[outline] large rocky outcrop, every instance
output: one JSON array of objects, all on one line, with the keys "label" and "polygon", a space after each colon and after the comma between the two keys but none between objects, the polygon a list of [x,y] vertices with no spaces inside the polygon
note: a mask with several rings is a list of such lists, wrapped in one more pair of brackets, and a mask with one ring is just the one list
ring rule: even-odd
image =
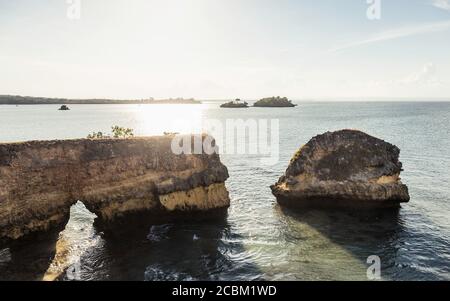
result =
[{"label": "large rocky outcrop", "polygon": [[227,168],[221,163],[218,154],[188,154],[176,155],[171,150],[172,136],[123,139],[117,139],[46,141],[0,144],[0,240],[16,239],[28,233],[45,231],[57,227],[64,226],[69,218],[70,207],[79,199],[102,221],[108,222],[131,213],[142,212],[202,211],[229,207],[229,198],[224,182],[228,177]]},{"label": "large rocky outcrop", "polygon": [[312,206],[323,207],[338,206],[355,207],[364,206],[389,207],[398,207],[400,203],[409,201],[408,187],[400,182],[400,174],[403,165],[399,161],[400,148],[357,130],[343,130],[335,132],[329,132],[315,137],[299,150],[292,159],[285,173],[275,185],[271,186],[272,191],[280,204],[288,206]]}]

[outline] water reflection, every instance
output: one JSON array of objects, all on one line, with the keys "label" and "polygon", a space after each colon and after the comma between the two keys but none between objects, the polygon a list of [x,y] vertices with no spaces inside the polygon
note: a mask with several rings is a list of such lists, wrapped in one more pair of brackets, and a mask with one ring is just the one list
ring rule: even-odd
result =
[{"label": "water reflection", "polygon": [[[235,261],[233,255],[243,248],[236,242],[239,238],[227,239],[223,238],[234,236],[227,221],[227,212],[222,210],[202,219],[194,215],[187,219],[182,219],[178,216],[167,218],[129,218],[126,223],[118,222],[114,228],[110,228],[106,231],[99,223],[95,225],[98,237],[96,244],[86,250],[80,257],[80,280],[145,280],[150,281],[173,280],[235,280],[246,271],[256,270],[257,268],[246,262],[240,263]],[[69,280],[66,274],[62,274],[59,280]]]},{"label": "water reflection", "polygon": [[[391,279],[401,266],[408,267],[407,259],[402,252],[402,248],[405,242],[405,231],[404,224],[399,210],[372,210],[368,211],[334,210],[318,210],[310,209],[296,210],[284,208],[277,205],[276,210],[284,221],[285,225],[283,234],[286,241],[301,241],[305,233],[317,231],[318,235],[323,237],[324,245],[327,249],[323,249],[315,255],[323,260],[334,260],[333,265],[341,264],[346,260],[352,261],[353,270],[345,271],[351,274],[357,279],[366,279],[367,258],[372,255],[381,257],[382,271],[382,278]],[[413,272],[417,277],[417,271]],[[360,263],[355,265],[355,261]]]},{"label": "water reflection", "polygon": [[72,207],[70,219],[63,232],[54,231],[51,235],[47,234],[39,239],[35,237],[17,242],[7,248],[0,248],[0,280],[145,280],[150,281],[175,280],[257,280],[261,274],[258,268],[240,256],[244,251],[239,235],[235,233],[227,221],[227,210],[221,210],[205,213],[192,214],[188,217],[174,215],[166,216],[145,215],[141,214],[117,221],[114,225],[106,225],[94,221],[96,217],[80,202]]},{"label": "water reflection", "polygon": [[0,281],[42,280],[56,252],[55,246],[59,236],[59,232],[58,230],[40,235],[33,235],[24,239],[0,247]]}]

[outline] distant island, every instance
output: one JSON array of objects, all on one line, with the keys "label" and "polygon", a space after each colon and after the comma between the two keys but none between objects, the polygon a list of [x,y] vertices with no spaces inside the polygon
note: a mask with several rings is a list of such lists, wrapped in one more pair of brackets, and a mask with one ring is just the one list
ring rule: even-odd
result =
[{"label": "distant island", "polygon": [[201,104],[201,101],[196,100],[192,98],[188,99],[181,98],[159,99],[159,100],[151,98],[147,99],[128,100],[120,99],[78,99],[56,98],[33,97],[27,96],[4,95],[0,95],[0,105],[28,105],[51,104],[65,105],[74,104]]},{"label": "distant island", "polygon": [[255,103],[254,103],[253,107],[294,107],[298,105],[291,103],[293,102],[289,100],[285,97],[276,96],[278,97],[273,97],[265,98],[261,99]]},{"label": "distant island", "polygon": [[247,102],[243,102],[239,99],[235,99],[237,100],[231,101],[229,102],[221,105],[220,107],[223,108],[247,108],[249,107]]},{"label": "distant island", "polygon": [[63,105],[58,109],[61,111],[67,111],[71,109],[67,106],[65,105]]}]

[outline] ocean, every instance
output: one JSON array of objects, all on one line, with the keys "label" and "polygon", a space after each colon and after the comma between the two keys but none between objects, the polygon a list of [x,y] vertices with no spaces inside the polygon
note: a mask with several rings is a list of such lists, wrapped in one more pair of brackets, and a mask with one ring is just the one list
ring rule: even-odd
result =
[{"label": "ocean", "polygon": [[[212,221],[174,221],[155,224],[115,238],[107,237],[93,225],[95,217],[80,202],[72,207],[70,220],[57,243],[58,252],[54,258],[49,258],[46,242],[28,242],[14,252],[7,248],[0,250],[0,279],[38,280],[45,279],[70,280],[74,273],[81,280],[368,280],[369,256],[378,256],[381,261],[381,279],[386,280],[450,280],[450,102],[300,102],[296,108],[269,108],[221,109],[218,102],[206,102],[201,105],[70,105],[71,111],[58,111],[56,105],[16,106],[0,106],[0,142],[48,139],[84,138],[93,131],[109,132],[111,126],[116,125],[133,128],[136,135],[160,135],[164,132],[191,132],[196,130],[191,125],[206,120],[279,120],[279,157],[274,165],[261,164],[261,154],[223,154],[220,159],[229,169],[230,177],[226,184],[230,193],[231,205],[226,216]],[[400,159],[403,163],[402,181],[409,186],[411,201],[395,212],[359,212],[311,210],[293,211],[279,207],[269,188],[283,173],[295,151],[315,135],[345,128],[358,129],[396,145],[401,149]]]}]

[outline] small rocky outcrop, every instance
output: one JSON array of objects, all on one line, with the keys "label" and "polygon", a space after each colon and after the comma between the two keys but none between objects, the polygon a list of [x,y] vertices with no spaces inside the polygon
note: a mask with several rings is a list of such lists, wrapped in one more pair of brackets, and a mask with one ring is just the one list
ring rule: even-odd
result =
[{"label": "small rocky outcrop", "polygon": [[285,97],[281,97],[277,96],[278,97],[272,97],[260,99],[259,101],[255,102],[253,106],[256,107],[294,107],[298,105],[292,103],[292,101]]},{"label": "small rocky outcrop", "polygon": [[224,183],[228,176],[227,168],[222,164],[217,154],[174,154],[171,149],[172,136],[119,139],[89,139],[54,141],[36,141],[0,144],[0,242],[19,238],[29,233],[40,232],[65,226],[69,218],[71,206],[79,200],[103,222],[108,223],[131,214],[146,212],[200,212],[229,207],[229,197]]},{"label": "small rocky outcrop", "polygon": [[240,99],[236,99],[235,101],[228,102],[221,105],[220,107],[223,108],[249,108],[248,103],[244,101],[243,103]]},{"label": "small rocky outcrop", "polygon": [[342,130],[334,132],[328,132],[313,138],[294,155],[285,173],[275,185],[271,186],[272,191],[281,205],[289,206],[338,207],[342,206],[350,208],[364,206],[387,207],[399,207],[399,204],[410,200],[407,186],[400,181],[400,173],[402,169],[402,164],[399,160],[400,149],[389,143],[356,130]]}]

